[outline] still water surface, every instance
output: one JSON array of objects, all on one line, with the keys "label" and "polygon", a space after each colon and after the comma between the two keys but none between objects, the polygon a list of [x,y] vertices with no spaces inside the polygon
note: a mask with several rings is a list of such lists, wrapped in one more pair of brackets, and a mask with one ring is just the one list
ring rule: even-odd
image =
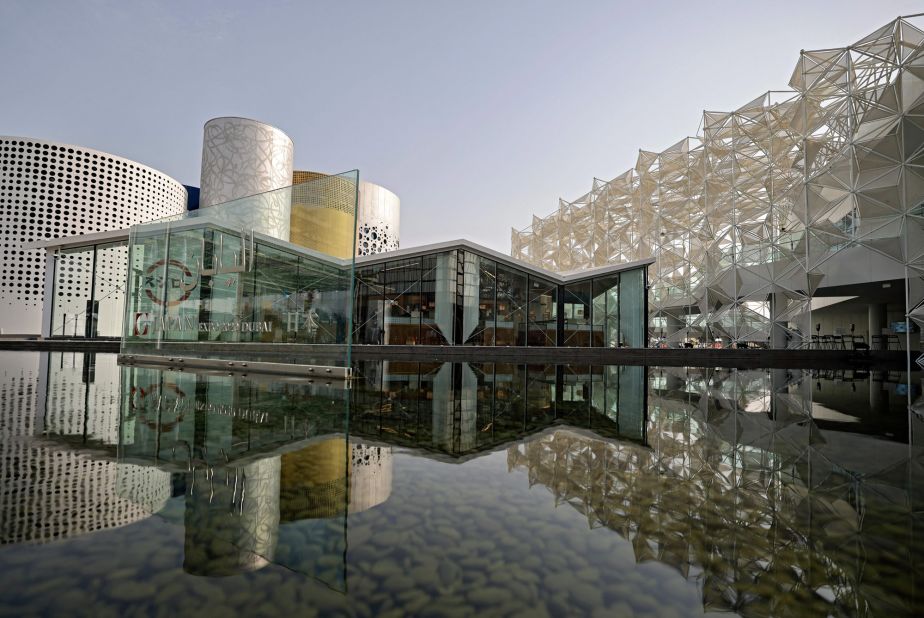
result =
[{"label": "still water surface", "polygon": [[358,363],[352,390],[342,384],[119,367],[114,355],[71,353],[4,353],[0,366],[0,615],[193,616],[329,615],[696,616],[724,611],[745,615],[913,615],[924,610],[924,483],[920,375],[903,373],[388,362]]}]

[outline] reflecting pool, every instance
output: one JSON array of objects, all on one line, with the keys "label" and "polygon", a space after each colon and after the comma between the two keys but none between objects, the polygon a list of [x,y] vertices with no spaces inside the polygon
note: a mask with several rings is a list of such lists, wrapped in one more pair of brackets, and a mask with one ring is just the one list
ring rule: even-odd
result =
[{"label": "reflecting pool", "polygon": [[357,362],[353,383],[118,366],[114,354],[6,352],[0,363],[0,615],[176,616],[180,615],[517,616],[696,616],[720,612],[745,616],[826,615],[897,616],[922,614],[924,603],[924,476],[922,375],[902,372],[459,363]]}]

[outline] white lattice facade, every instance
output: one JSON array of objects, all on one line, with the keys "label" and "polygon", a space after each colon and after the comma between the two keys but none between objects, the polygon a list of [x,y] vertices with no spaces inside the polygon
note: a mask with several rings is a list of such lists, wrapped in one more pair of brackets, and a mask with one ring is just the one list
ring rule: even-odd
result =
[{"label": "white lattice facade", "polygon": [[[23,249],[24,244],[50,239],[126,228],[134,224],[185,212],[187,195],[183,185],[158,171],[130,160],[87,148],[31,138],[0,136],[0,237],[2,244],[0,267],[0,327],[5,333],[38,334],[41,330],[42,309],[44,294],[45,251]],[[66,303],[70,295],[75,298],[74,290],[89,287],[91,272],[78,270],[76,264],[63,271],[54,292],[61,302]],[[111,266],[101,265],[101,279],[96,284],[106,289],[113,302],[120,293],[122,283],[116,271],[124,273],[124,260],[113,254]],[[86,312],[85,303],[73,311]]]},{"label": "white lattice facade", "polygon": [[806,343],[812,328],[811,299],[820,286],[901,278],[907,282],[907,316],[924,325],[924,54],[924,35],[920,16],[897,19],[848,47],[802,52],[789,83],[791,91],[764,93],[732,112],[704,111],[700,131],[661,152],[640,151],[636,166],[610,181],[595,180],[590,192],[573,201],[560,200],[559,210],[512,234],[511,256],[562,272],[655,255],[658,261],[650,268],[649,327],[651,337],[677,343],[690,339],[722,338],[726,343],[769,342],[774,347],[797,347]]}]

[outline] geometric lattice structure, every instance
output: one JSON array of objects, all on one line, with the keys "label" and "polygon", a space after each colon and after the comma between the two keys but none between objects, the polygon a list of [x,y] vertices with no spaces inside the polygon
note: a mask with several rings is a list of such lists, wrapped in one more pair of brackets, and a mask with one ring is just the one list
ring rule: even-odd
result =
[{"label": "geometric lattice structure", "polygon": [[764,93],[732,112],[704,111],[698,136],[685,138],[662,152],[640,151],[635,167],[610,181],[594,180],[591,191],[572,202],[561,200],[558,211],[512,234],[511,256],[548,269],[564,271],[656,256],[650,271],[649,336],[675,343],[690,339],[769,343],[775,348],[804,346],[811,330],[811,300],[818,287],[862,281],[863,273],[850,273],[853,264],[871,265],[881,278],[905,279],[908,288],[906,312],[911,320],[924,325],[924,48],[924,30],[919,16],[898,18],[848,47],[802,52],[789,83],[792,91]]}]

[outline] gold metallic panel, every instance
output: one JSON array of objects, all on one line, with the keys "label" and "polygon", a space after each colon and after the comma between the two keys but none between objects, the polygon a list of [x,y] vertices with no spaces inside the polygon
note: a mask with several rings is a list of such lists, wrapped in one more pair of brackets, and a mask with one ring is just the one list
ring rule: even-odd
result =
[{"label": "gold metallic panel", "polygon": [[329,176],[321,173],[308,171],[294,171],[293,180],[292,210],[290,224],[290,242],[314,250],[333,256],[346,259],[352,257],[354,234],[354,219],[356,186],[351,180],[338,176]]}]

